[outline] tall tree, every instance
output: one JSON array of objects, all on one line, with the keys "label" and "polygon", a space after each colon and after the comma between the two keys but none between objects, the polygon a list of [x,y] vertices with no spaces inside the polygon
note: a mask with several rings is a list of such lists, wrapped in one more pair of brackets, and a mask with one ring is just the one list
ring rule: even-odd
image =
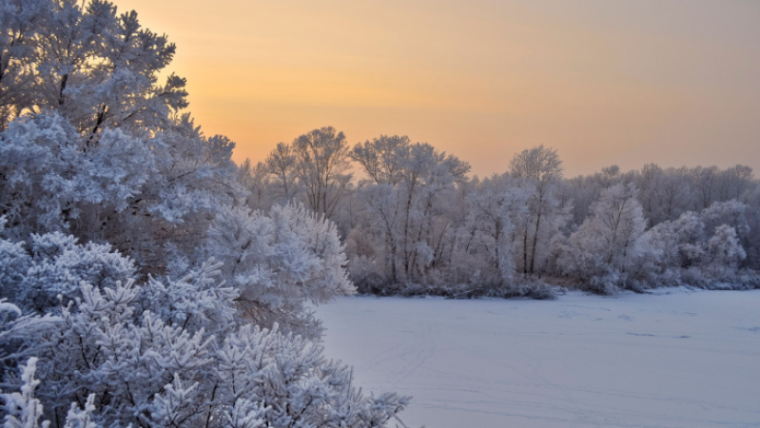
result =
[{"label": "tall tree", "polygon": [[449,208],[441,196],[451,191],[455,182],[464,178],[469,168],[468,164],[451,155],[438,151],[431,145],[424,143],[411,143],[408,137],[382,136],[373,140],[358,144],[354,148],[351,155],[363,168],[369,179],[363,183],[361,193],[366,201],[371,219],[368,227],[383,236],[387,263],[390,270],[390,281],[394,283],[401,279],[411,281],[420,278],[420,272],[437,263],[444,245],[444,236],[452,230],[450,223],[442,213]]},{"label": "tall tree", "polygon": [[532,275],[536,272],[537,256],[541,253],[538,248],[547,249],[552,232],[548,230],[544,232],[549,221],[553,222],[560,213],[559,205],[555,195],[563,173],[561,161],[555,149],[546,148],[542,145],[537,147],[523,151],[515,155],[510,163],[511,175],[522,180],[533,192],[529,202],[530,213],[529,220],[522,226],[523,270],[523,275]]},{"label": "tall tree", "polygon": [[278,143],[276,147],[266,159],[263,165],[266,172],[275,177],[277,184],[277,197],[281,199],[285,202],[289,202],[293,200],[298,191],[297,172],[297,157],[292,146],[284,143]]},{"label": "tall tree", "polygon": [[0,130],[5,129],[10,121],[35,104],[37,77],[37,72],[34,65],[38,59],[38,43],[40,35],[49,19],[52,3],[48,0],[14,0],[0,2]]},{"label": "tall tree", "polygon": [[391,136],[381,135],[380,137],[355,145],[349,155],[351,159],[360,164],[363,169],[370,179],[376,184],[388,184],[392,186],[398,184],[402,178],[403,160],[408,158],[411,141],[408,136]]},{"label": "tall tree", "polygon": [[528,213],[527,204],[529,193],[507,174],[495,175],[476,184],[467,197],[468,218],[466,227],[470,232],[464,250],[464,254],[476,254],[481,259],[486,258],[481,275],[484,282],[499,286],[511,285],[515,272],[515,242],[519,231],[515,231],[515,225],[525,224],[525,218]]},{"label": "tall tree", "polygon": [[331,127],[324,127],[312,131],[299,137],[292,142],[292,152],[295,157],[296,173],[301,184],[304,187],[309,205],[313,211],[330,217],[333,213],[345,191],[350,180],[348,156],[350,148],[343,133],[337,131]]}]

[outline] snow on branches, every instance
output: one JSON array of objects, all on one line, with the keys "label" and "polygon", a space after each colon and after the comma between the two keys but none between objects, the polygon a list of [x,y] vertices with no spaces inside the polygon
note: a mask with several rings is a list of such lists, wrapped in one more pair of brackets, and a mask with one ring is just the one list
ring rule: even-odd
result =
[{"label": "snow on branches", "polygon": [[[98,275],[87,269],[61,267],[69,274],[58,296],[59,306],[40,308],[40,312],[58,312],[56,317],[37,315],[22,316],[19,307],[29,307],[29,294],[9,293],[16,300],[0,304],[3,314],[0,349],[25,349],[24,354],[3,355],[6,382],[21,387],[21,393],[6,394],[6,426],[36,426],[43,417],[54,426],[94,426],[207,427],[213,426],[266,427],[318,426],[380,427],[405,407],[409,399],[392,394],[368,398],[353,386],[351,369],[338,362],[324,359],[321,346],[303,336],[281,332],[276,322],[272,328],[262,328],[236,315],[240,290],[220,283],[222,263],[209,262],[179,279],[155,278],[141,284],[118,269],[96,268]],[[283,207],[272,217],[273,228],[282,232],[282,251],[303,251],[320,258],[340,249],[334,230],[299,207]],[[60,264],[59,258],[79,260],[90,258],[91,248],[75,244],[75,239],[58,234],[37,237],[28,270],[17,273],[25,284],[35,265]],[[313,286],[313,290],[303,290],[314,302],[326,298],[328,293],[320,288],[320,281],[329,279],[330,273],[315,267],[325,260],[314,259],[302,262],[313,270],[310,278],[300,268],[292,271],[293,287]],[[301,229],[302,221],[323,232],[307,241],[287,234]],[[128,260],[113,252],[99,263],[110,266],[131,266]],[[37,324],[36,334],[18,335],[21,319],[28,333]],[[23,378],[14,380],[14,367],[21,367]],[[270,255],[271,266],[277,266],[277,257]],[[22,367],[28,354],[36,357]],[[82,411],[69,403],[84,405]],[[33,379],[36,367],[39,380]]]},{"label": "snow on branches", "polygon": [[260,325],[273,326],[276,322],[300,334],[319,335],[317,323],[306,310],[303,303],[321,304],[329,301],[337,296],[354,294],[354,288],[345,271],[346,258],[334,224],[320,215],[313,213],[302,205],[292,203],[284,206],[274,205],[268,214],[246,208],[227,208],[217,215],[208,231],[207,252],[223,262],[222,270],[240,292],[238,300],[243,311]]}]

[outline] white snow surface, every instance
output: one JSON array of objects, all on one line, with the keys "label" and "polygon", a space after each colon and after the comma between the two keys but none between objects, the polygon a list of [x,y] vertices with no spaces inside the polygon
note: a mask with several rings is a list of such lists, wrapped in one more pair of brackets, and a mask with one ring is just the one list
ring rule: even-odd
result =
[{"label": "white snow surface", "polygon": [[325,345],[327,356],[353,365],[356,384],[375,393],[393,391],[414,396],[412,403],[400,417],[407,426],[435,428],[462,427],[689,427],[760,427],[760,290],[692,292],[679,289],[668,294],[621,294],[612,298],[571,292],[553,301],[509,300],[447,300],[439,298],[400,298],[346,297],[316,309],[326,328]]}]

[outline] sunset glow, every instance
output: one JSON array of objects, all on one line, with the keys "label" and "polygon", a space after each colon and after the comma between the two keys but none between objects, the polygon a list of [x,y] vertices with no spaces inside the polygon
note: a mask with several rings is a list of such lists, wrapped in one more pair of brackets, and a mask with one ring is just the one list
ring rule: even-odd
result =
[{"label": "sunset glow", "polygon": [[428,142],[471,163],[473,173],[481,175],[505,171],[514,152],[540,144],[557,148],[568,175],[587,174],[613,163],[628,171],[652,162],[665,166],[746,164],[760,171],[760,2],[749,0],[610,1],[606,0],[544,1],[517,0],[356,2],[333,0],[315,2],[292,0],[278,1],[116,0],[120,11],[137,9],[143,25],[156,32],[168,34],[179,50],[170,69],[189,80],[190,110],[207,135],[222,133],[236,141],[235,160],[261,161],[277,142],[288,141],[315,128],[329,125],[345,132],[351,144],[385,134],[409,135],[413,141]]}]

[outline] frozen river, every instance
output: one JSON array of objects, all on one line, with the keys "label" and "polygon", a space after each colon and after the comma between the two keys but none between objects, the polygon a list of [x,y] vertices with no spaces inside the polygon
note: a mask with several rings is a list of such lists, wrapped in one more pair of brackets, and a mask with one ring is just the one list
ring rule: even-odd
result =
[{"label": "frozen river", "polygon": [[507,300],[460,300],[357,297],[345,298],[318,308],[317,313],[327,328],[325,341],[326,355],[353,365],[357,384],[374,393],[393,390],[414,397],[412,404],[400,417],[408,427],[448,428],[615,427],[760,427],[760,292],[688,292],[679,290],[667,295],[625,295],[605,297],[572,293],[551,301]]}]

